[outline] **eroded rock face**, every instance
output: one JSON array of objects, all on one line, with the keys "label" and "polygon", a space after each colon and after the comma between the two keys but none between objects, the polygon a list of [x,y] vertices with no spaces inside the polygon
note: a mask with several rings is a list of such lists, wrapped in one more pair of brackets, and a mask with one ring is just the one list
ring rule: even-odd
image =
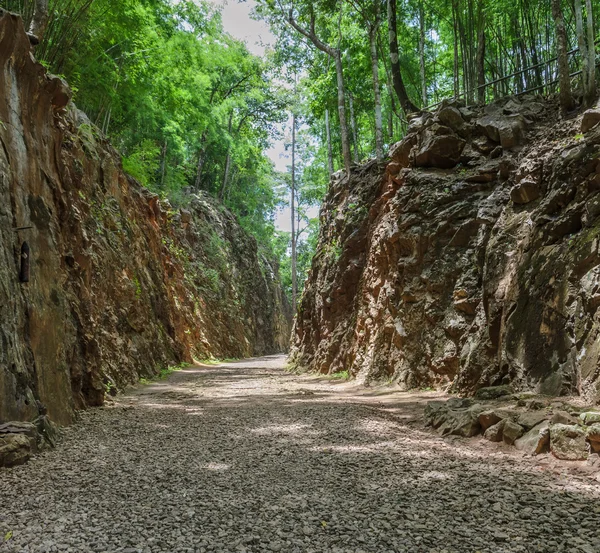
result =
[{"label": "eroded rock face", "polygon": [[[333,182],[321,212],[322,229],[318,249],[300,307],[293,338],[292,360],[301,368],[324,372],[349,371],[361,381],[394,379],[402,389],[450,384],[456,391],[471,392],[483,387],[510,384],[515,391],[529,390],[552,395],[579,393],[591,401],[600,401],[600,327],[597,310],[600,305],[600,127],[594,127],[582,138],[579,132],[580,120],[560,121],[557,106],[534,96],[521,100],[508,98],[480,110],[445,104],[435,115],[426,114],[412,121],[406,138],[392,148],[390,163],[383,169],[372,162]],[[438,139],[465,142],[457,160],[454,147],[442,151],[454,157],[439,160]]]},{"label": "eroded rock face", "polygon": [[[272,353],[287,349],[290,314],[279,285],[277,268],[259,254],[256,241],[241,229],[234,216],[203,195],[192,197],[189,208],[181,212],[142,188],[122,171],[119,156],[70,102],[69,88],[61,79],[47,75],[45,69],[31,57],[29,42],[19,18],[5,13],[0,19],[0,201],[0,421],[29,420],[46,413],[54,422],[69,423],[74,409],[101,404],[106,393],[137,381],[140,376],[151,376],[164,366],[207,356],[234,357]],[[21,246],[26,241],[31,249],[29,283],[19,282]]]}]

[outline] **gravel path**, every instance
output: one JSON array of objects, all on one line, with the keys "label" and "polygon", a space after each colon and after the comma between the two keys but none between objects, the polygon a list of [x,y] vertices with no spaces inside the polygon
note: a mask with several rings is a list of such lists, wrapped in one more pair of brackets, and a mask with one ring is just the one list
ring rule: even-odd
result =
[{"label": "gravel path", "polygon": [[567,467],[553,473],[539,460],[528,460],[476,440],[445,440],[422,428],[418,419],[424,396],[355,389],[354,384],[284,373],[284,357],[270,357],[216,366],[191,368],[173,374],[167,381],[140,388],[122,397],[112,406],[82,413],[80,422],[66,430],[58,449],[41,454],[26,466],[0,471],[0,552],[264,552],[405,552],[409,553],[600,552],[600,490],[596,481],[568,473]]}]

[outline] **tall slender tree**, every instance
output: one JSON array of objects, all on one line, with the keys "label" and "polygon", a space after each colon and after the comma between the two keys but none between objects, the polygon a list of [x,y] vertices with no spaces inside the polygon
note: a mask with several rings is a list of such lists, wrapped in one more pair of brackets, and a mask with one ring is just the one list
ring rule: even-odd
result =
[{"label": "tall slender tree", "polygon": [[552,9],[556,29],[558,62],[559,86],[559,96],[561,108],[564,113],[573,110],[575,105],[571,90],[570,77],[570,73],[568,61],[568,53],[567,38],[564,17],[561,4],[561,0],[552,0]]}]

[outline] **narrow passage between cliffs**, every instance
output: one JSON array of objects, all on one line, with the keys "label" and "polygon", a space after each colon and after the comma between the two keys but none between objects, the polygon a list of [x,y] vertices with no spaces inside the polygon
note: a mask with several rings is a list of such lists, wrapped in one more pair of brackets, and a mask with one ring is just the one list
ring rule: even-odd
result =
[{"label": "narrow passage between cliffs", "polygon": [[599,490],[563,467],[559,470],[475,440],[443,439],[422,426],[420,413],[431,392],[404,394],[387,389],[360,389],[355,383],[285,372],[285,357],[275,356],[211,366],[192,367],[117,398],[113,405],[81,413],[80,421],[66,430],[58,448],[35,457],[29,464],[0,473],[0,531],[2,552],[262,552],[482,552],[598,552]]}]

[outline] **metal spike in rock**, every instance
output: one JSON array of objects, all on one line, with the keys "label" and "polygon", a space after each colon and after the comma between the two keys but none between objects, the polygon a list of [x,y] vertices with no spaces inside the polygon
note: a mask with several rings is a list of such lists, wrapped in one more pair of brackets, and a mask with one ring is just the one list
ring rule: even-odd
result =
[{"label": "metal spike in rock", "polygon": [[19,279],[21,283],[25,283],[29,282],[30,278],[30,248],[27,242],[23,242],[21,249],[21,259]]}]

